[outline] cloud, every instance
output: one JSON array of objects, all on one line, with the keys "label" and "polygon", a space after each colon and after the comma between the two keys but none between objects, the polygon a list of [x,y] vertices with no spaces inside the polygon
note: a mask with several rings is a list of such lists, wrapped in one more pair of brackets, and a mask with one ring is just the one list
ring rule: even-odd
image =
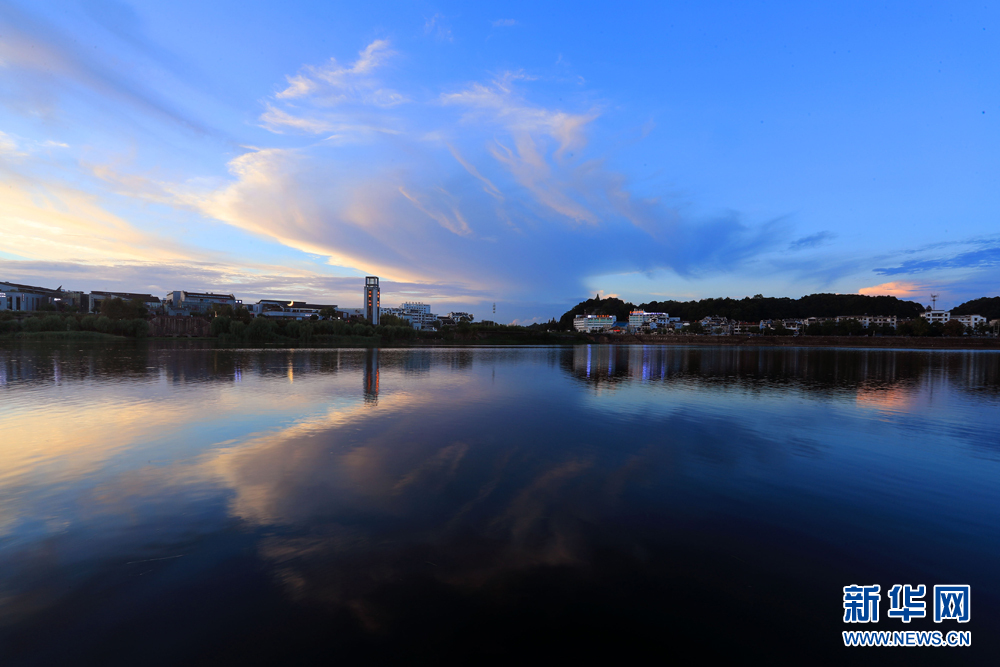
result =
[{"label": "cloud", "polygon": [[923,296],[929,293],[930,288],[926,284],[911,282],[895,281],[869,287],[862,288],[858,290],[859,294],[871,296],[877,296],[886,295],[904,299],[911,299],[917,296]]},{"label": "cloud", "polygon": [[875,273],[888,276],[914,274],[946,269],[979,269],[994,268],[1000,266],[1000,240],[994,240],[977,241],[978,248],[959,253],[948,257],[942,257],[908,260],[895,267],[874,268]]},{"label": "cloud", "polygon": [[[289,132],[309,134],[330,134],[328,140],[338,143],[348,143],[366,140],[373,133],[400,133],[397,119],[380,116],[361,109],[384,110],[410,101],[408,97],[384,83],[378,74],[395,54],[387,40],[374,40],[358,53],[357,59],[349,65],[341,65],[332,57],[326,64],[318,66],[306,65],[297,74],[286,77],[287,86],[265,102],[265,110],[259,118],[261,127],[278,134]],[[339,109],[335,114],[328,111],[332,107]]]},{"label": "cloud", "polygon": [[11,137],[0,130],[0,157],[6,158],[17,157],[21,157],[25,155],[25,153],[21,151],[17,142]]},{"label": "cloud", "polygon": [[[684,277],[733,271],[787,242],[783,221],[749,222],[734,211],[692,219],[662,198],[636,196],[628,177],[608,167],[606,155],[592,149],[591,136],[604,131],[602,106],[591,104],[541,104],[531,95],[536,86],[577,85],[540,80],[528,72],[509,71],[446,90],[407,89],[414,72],[394,73],[397,53],[387,39],[372,40],[350,61],[301,66],[261,106],[258,124],[282,138],[281,146],[244,147],[220,160],[215,152],[200,156],[213,167],[182,168],[169,175],[152,166],[139,171],[132,156],[107,159],[100,163],[64,157],[65,182],[22,184],[5,203],[19,256],[30,262],[61,262],[71,274],[113,283],[119,276],[170,289],[182,286],[257,294],[290,291],[310,295],[330,284],[317,261],[383,277],[384,282],[411,286],[413,293],[467,303],[491,298],[502,302],[551,303],[577,298],[591,277],[668,270]],[[241,266],[239,259],[200,245],[198,225],[212,231],[215,221],[303,253],[295,267]],[[184,234],[148,231],[124,212],[141,210],[141,220],[192,219]],[[66,184],[83,179],[96,195]],[[26,150],[19,138],[11,138],[18,151]]]},{"label": "cloud", "polygon": [[261,126],[275,133],[290,131],[308,134],[329,134],[328,140],[342,143],[350,141],[361,141],[374,133],[399,134],[399,130],[360,123],[352,116],[345,114],[326,115],[318,117],[296,116],[269,104],[265,113],[260,116]]},{"label": "cloud", "polygon": [[512,27],[516,25],[517,21],[513,19],[499,19],[492,21],[492,27]]},{"label": "cloud", "polygon": [[[387,42],[370,43],[354,64],[309,70],[288,81],[310,93],[296,99],[310,110],[292,109],[276,98],[267,104],[262,120],[272,131],[339,136],[340,140],[289,148],[250,149],[229,162],[230,179],[220,184],[177,183],[145,184],[119,179],[121,191],[180,206],[343,267],[405,283],[437,286],[443,292],[501,295],[504,300],[537,300],[538,284],[545,284],[551,301],[577,298],[590,276],[669,269],[684,277],[731,271],[776,247],[788,227],[782,219],[751,225],[734,212],[690,220],[659,199],[634,197],[626,176],[608,169],[601,156],[589,154],[589,136],[601,114],[595,107],[575,112],[530,102],[523,85],[536,79],[522,72],[507,72],[415,104],[407,119],[410,127],[402,132],[388,109],[359,105],[340,106],[334,114],[312,103],[323,96],[310,82],[348,79],[357,73],[377,71],[390,51]],[[364,153],[343,153],[338,146],[365,139]]]},{"label": "cloud", "polygon": [[454,39],[450,26],[445,25],[442,20],[444,17],[440,13],[436,13],[431,17],[425,20],[424,29],[424,33],[428,35],[432,35],[438,40],[452,42]]},{"label": "cloud", "polygon": [[342,66],[333,57],[323,66],[304,66],[297,75],[286,77],[288,86],[274,96],[278,99],[291,99],[311,95],[322,95],[324,102],[328,104],[335,104],[346,101],[366,101],[384,106],[389,106],[403,102],[403,97],[395,95],[390,91],[373,91],[373,73],[382,66],[394,55],[387,40],[375,40],[358,53],[358,57],[352,65]]},{"label": "cloud", "polygon": [[837,236],[832,232],[826,231],[822,231],[815,234],[797,239],[788,245],[790,250],[799,250],[818,247],[831,241]]},{"label": "cloud", "polygon": [[135,65],[119,60],[106,63],[86,49],[79,48],[80,41],[69,37],[54,26],[38,21],[10,6],[0,7],[0,29],[4,37],[0,41],[0,66],[14,70],[14,74],[9,79],[17,94],[5,100],[5,104],[19,113],[31,116],[49,116],[53,114],[56,100],[66,96],[94,96],[101,101],[113,100],[139,112],[199,134],[225,137],[222,133],[201,123],[145,84]]}]

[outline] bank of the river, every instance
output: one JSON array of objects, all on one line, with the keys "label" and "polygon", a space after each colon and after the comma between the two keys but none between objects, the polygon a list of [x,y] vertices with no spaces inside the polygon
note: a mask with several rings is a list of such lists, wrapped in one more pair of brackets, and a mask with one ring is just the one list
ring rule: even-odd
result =
[{"label": "bank of the river", "polygon": [[856,336],[719,336],[697,335],[601,335],[591,337],[594,343],[615,344],[671,345],[696,346],[725,346],[840,347],[912,349],[1000,349],[1000,338],[961,337]]},{"label": "bank of the river", "polygon": [[550,345],[608,344],[627,345],[690,346],[799,347],[836,347],[902,349],[1000,349],[1000,339],[975,337],[831,336],[720,336],[698,335],[639,335],[619,334],[591,335],[567,332],[503,331],[495,333],[482,332],[447,335],[423,334],[414,339],[386,340],[378,336],[315,335],[306,340],[284,337],[256,346],[233,345],[214,337],[151,337],[138,339],[88,331],[42,332],[22,332],[0,336],[0,342],[96,342],[107,343],[136,342],[159,342],[194,343],[220,349],[236,347],[284,348],[433,347]]}]

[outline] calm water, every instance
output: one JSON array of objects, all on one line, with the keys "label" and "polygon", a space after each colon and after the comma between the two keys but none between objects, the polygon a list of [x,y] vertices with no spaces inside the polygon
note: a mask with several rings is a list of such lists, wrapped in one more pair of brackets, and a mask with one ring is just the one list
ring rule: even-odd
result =
[{"label": "calm water", "polygon": [[[796,655],[804,664],[875,659],[883,663],[996,663],[1000,652],[1000,354],[992,352],[620,347],[412,350],[226,351],[151,345],[119,348],[34,347],[0,350],[0,664],[293,664],[313,658],[345,664],[514,663],[609,654],[627,664],[642,654],[675,661],[689,650]],[[974,601],[970,624],[889,621],[885,594],[876,630],[971,630],[972,649],[844,649],[841,587],[852,584],[971,584]]]}]

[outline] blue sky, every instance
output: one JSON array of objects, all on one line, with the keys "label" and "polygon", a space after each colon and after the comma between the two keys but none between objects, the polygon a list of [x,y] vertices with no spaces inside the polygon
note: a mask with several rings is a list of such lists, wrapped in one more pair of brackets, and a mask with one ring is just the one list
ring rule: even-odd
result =
[{"label": "blue sky", "polygon": [[421,299],[440,311],[469,310],[484,319],[496,301],[500,321],[544,321],[597,292],[635,301],[750,295],[796,296],[816,292],[891,294],[926,302],[933,291],[946,306],[1000,291],[1000,9],[982,3],[652,3],[610,7],[605,3],[138,3],[101,1],[0,3],[0,184],[0,276],[18,282],[83,289],[232,291],[245,300],[279,296],[359,306],[363,275],[382,277],[384,306]]}]

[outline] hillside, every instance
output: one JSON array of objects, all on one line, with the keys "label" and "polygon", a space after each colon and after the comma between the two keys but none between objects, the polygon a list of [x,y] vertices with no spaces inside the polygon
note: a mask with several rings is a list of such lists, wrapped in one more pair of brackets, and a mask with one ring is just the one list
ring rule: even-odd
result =
[{"label": "hillside", "polygon": [[[810,317],[833,317],[841,315],[894,315],[900,318],[915,318],[925,309],[922,305],[913,301],[906,301],[890,296],[871,296],[852,294],[811,294],[798,299],[755,296],[741,299],[723,298],[712,298],[695,301],[655,301],[638,305],[639,309],[654,312],[666,312],[683,320],[699,320],[707,316],[720,316],[740,321],[758,321],[764,319],[798,319]],[[618,320],[626,321],[630,310],[637,309],[634,304],[615,298],[594,298],[577,304],[560,318],[560,328],[570,328],[574,317],[582,313],[615,315]]]},{"label": "hillside", "polygon": [[951,310],[952,315],[960,315],[979,314],[991,320],[1000,318],[1000,296],[995,297],[984,297],[966,302]]}]

